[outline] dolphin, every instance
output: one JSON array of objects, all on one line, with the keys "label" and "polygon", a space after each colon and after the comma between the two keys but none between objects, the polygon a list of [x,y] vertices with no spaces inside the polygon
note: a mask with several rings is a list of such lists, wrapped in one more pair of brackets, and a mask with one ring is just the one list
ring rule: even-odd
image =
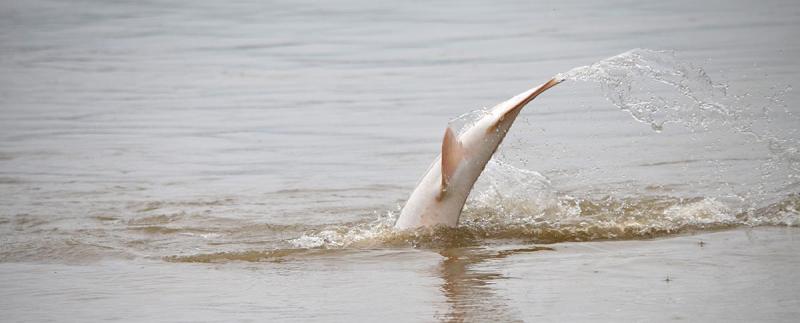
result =
[{"label": "dolphin", "polygon": [[456,227],[465,202],[473,186],[524,106],[540,94],[563,81],[561,77],[556,77],[539,86],[526,91],[494,107],[470,127],[458,135],[448,126],[445,131],[441,152],[411,194],[395,224],[394,229],[403,230],[442,225],[449,227]]}]

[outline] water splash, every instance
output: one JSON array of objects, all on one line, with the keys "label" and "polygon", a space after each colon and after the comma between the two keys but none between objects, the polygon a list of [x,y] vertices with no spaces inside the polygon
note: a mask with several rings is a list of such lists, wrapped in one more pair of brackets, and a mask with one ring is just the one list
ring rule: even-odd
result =
[{"label": "water splash", "polygon": [[[770,191],[760,184],[740,197],[751,203],[743,208],[711,195],[689,197],[664,194],[648,195],[646,189],[633,196],[596,195],[560,192],[547,177],[538,172],[514,166],[498,155],[490,161],[466,203],[459,228],[437,228],[398,232],[393,229],[398,212],[381,213],[373,220],[314,229],[288,241],[292,248],[337,249],[349,248],[408,247],[434,248],[475,245],[491,240],[511,239],[541,243],[606,239],[643,239],[696,230],[714,230],[738,226],[775,225],[800,226],[800,196],[795,192],[800,172],[800,155],[796,129],[784,134],[770,127],[772,121],[795,117],[782,99],[792,87],[773,87],[771,94],[736,93],[726,84],[714,81],[701,67],[679,60],[674,52],[635,49],[586,66],[578,67],[556,76],[561,79],[597,83],[605,96],[612,104],[659,133],[669,125],[683,126],[696,133],[724,130],[768,146],[770,155],[760,167],[763,182],[779,182],[776,177],[787,179],[780,188]],[[487,107],[456,117],[448,126],[461,133],[487,113]],[[228,258],[237,259],[242,255],[234,254]],[[212,254],[212,258],[229,256]]]},{"label": "water splash", "polygon": [[431,249],[473,246],[499,240],[512,240],[539,243],[551,243],[569,241],[615,240],[646,239],[694,231],[727,229],[738,226],[758,226],[763,225],[800,226],[800,193],[786,196],[776,203],[764,207],[743,210],[734,208],[712,197],[698,197],[688,198],[659,195],[652,196],[614,197],[575,196],[557,191],[546,177],[537,172],[516,167],[501,160],[492,159],[466,204],[458,228],[439,227],[397,232],[392,228],[399,212],[386,212],[373,221],[347,224],[308,232],[302,236],[290,241],[294,248],[311,248],[324,249],[410,247]]},{"label": "water splash", "polygon": [[[615,56],[559,74],[555,78],[566,80],[595,82],[599,84],[606,98],[621,110],[626,111],[636,120],[650,125],[653,130],[660,132],[669,123],[682,125],[693,131],[707,131],[713,126],[730,131],[734,134],[746,136],[757,142],[765,143],[770,151],[770,162],[761,166],[764,173],[784,167],[790,170],[788,177],[797,178],[800,173],[800,142],[798,138],[798,130],[795,126],[787,132],[780,132],[772,125],[775,120],[792,120],[800,122],[787,106],[784,97],[792,90],[791,86],[773,86],[768,94],[760,95],[748,92],[738,93],[731,91],[729,85],[714,81],[703,68],[677,58],[675,52],[644,49],[634,49]],[[758,98],[753,102],[752,97]]]},{"label": "water splash", "polygon": [[[560,79],[598,82],[602,87],[607,99],[619,108],[630,113],[634,119],[649,124],[655,131],[661,131],[666,123],[680,123],[695,127],[705,128],[715,121],[726,120],[736,115],[723,101],[727,96],[728,85],[714,82],[703,69],[677,59],[674,53],[666,51],[658,51],[643,49],[635,49],[586,66],[578,67],[556,76]],[[668,90],[676,90],[680,95],[663,95]]]},{"label": "water splash", "polygon": [[726,229],[738,226],[776,225],[783,226],[800,226],[800,195],[792,195],[777,203],[761,209],[738,213],[734,212],[723,203],[711,198],[679,198],[660,196],[621,199],[610,197],[596,199],[578,198],[567,195],[553,195],[554,199],[547,208],[516,208],[499,210],[489,201],[473,201],[464,211],[459,228],[436,227],[407,231],[394,231],[392,226],[397,216],[397,212],[388,212],[371,221],[346,224],[308,231],[300,237],[289,240],[290,245],[286,248],[270,249],[255,249],[173,256],[166,256],[164,260],[176,262],[225,262],[236,261],[259,262],[278,262],[302,257],[331,255],[324,251],[382,248],[414,248],[435,249],[476,246],[508,240],[531,243],[550,243],[570,241],[617,240],[646,239],[689,232]]},{"label": "water splash", "polygon": [[393,226],[396,219],[395,212],[387,212],[378,216],[375,220],[367,222],[345,224],[308,232],[299,237],[288,241],[294,246],[298,248],[338,248],[355,246],[368,247],[373,247],[379,244],[380,238],[388,236],[394,231]]}]

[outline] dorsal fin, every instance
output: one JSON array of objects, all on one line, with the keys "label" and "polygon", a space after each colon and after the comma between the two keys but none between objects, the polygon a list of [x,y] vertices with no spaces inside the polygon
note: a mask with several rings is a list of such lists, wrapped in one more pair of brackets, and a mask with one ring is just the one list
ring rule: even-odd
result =
[{"label": "dorsal fin", "polygon": [[[487,132],[494,132],[500,124],[502,122],[512,113],[517,112],[528,103],[542,93],[548,89],[558,84],[564,80],[554,78],[543,84],[537,88],[527,91],[528,93],[522,93],[522,99],[515,104],[511,105],[506,111],[503,111],[501,115],[494,124],[487,129]],[[510,99],[513,100],[517,98],[517,97]]]},{"label": "dorsal fin", "polygon": [[458,139],[452,129],[449,126],[446,130],[442,145],[441,169],[442,173],[441,191],[439,195],[439,199],[443,198],[447,190],[449,183],[459,164],[464,156],[464,149],[462,144]]}]

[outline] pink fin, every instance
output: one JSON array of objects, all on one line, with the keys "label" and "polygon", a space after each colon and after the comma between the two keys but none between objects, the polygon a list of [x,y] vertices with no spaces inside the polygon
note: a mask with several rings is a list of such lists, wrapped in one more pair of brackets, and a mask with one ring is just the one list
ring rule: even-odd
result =
[{"label": "pink fin", "polygon": [[462,144],[458,139],[451,128],[449,126],[446,130],[442,146],[442,154],[441,163],[442,176],[441,191],[439,195],[439,199],[443,198],[446,192],[449,183],[459,164],[464,157],[464,149]]},{"label": "pink fin", "polygon": [[548,89],[558,84],[564,80],[551,79],[534,90],[520,101],[516,104],[512,106],[505,111],[503,113],[493,125],[488,128],[487,132],[494,132],[500,124],[503,121],[512,113],[520,112],[519,110],[539,95]]}]

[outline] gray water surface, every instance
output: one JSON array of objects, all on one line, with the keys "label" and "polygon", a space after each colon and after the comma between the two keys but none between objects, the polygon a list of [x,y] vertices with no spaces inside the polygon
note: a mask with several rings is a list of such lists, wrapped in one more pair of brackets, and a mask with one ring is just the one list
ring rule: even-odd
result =
[{"label": "gray water surface", "polygon": [[[310,321],[411,321],[706,320],[787,321],[797,315],[797,232],[800,204],[800,157],[797,84],[800,79],[800,5],[795,1],[621,1],[380,3],[367,1],[306,2],[254,1],[31,1],[0,1],[0,300],[4,321]],[[707,127],[668,122],[660,132],[614,105],[604,84],[570,80],[547,92],[524,110],[464,211],[464,229],[420,235],[395,234],[385,229],[440,148],[445,127],[452,118],[497,103],[576,67],[591,64],[635,48],[662,51],[698,68],[725,88],[725,100],[738,114],[718,116]],[[640,93],[667,100],[659,113],[679,107],[680,93],[656,86]],[[575,276],[566,263],[611,273],[613,277]],[[712,239],[716,252],[703,256],[693,243]],[[619,248],[620,258],[608,259],[594,249]],[[720,275],[698,272],[710,268]]]}]

